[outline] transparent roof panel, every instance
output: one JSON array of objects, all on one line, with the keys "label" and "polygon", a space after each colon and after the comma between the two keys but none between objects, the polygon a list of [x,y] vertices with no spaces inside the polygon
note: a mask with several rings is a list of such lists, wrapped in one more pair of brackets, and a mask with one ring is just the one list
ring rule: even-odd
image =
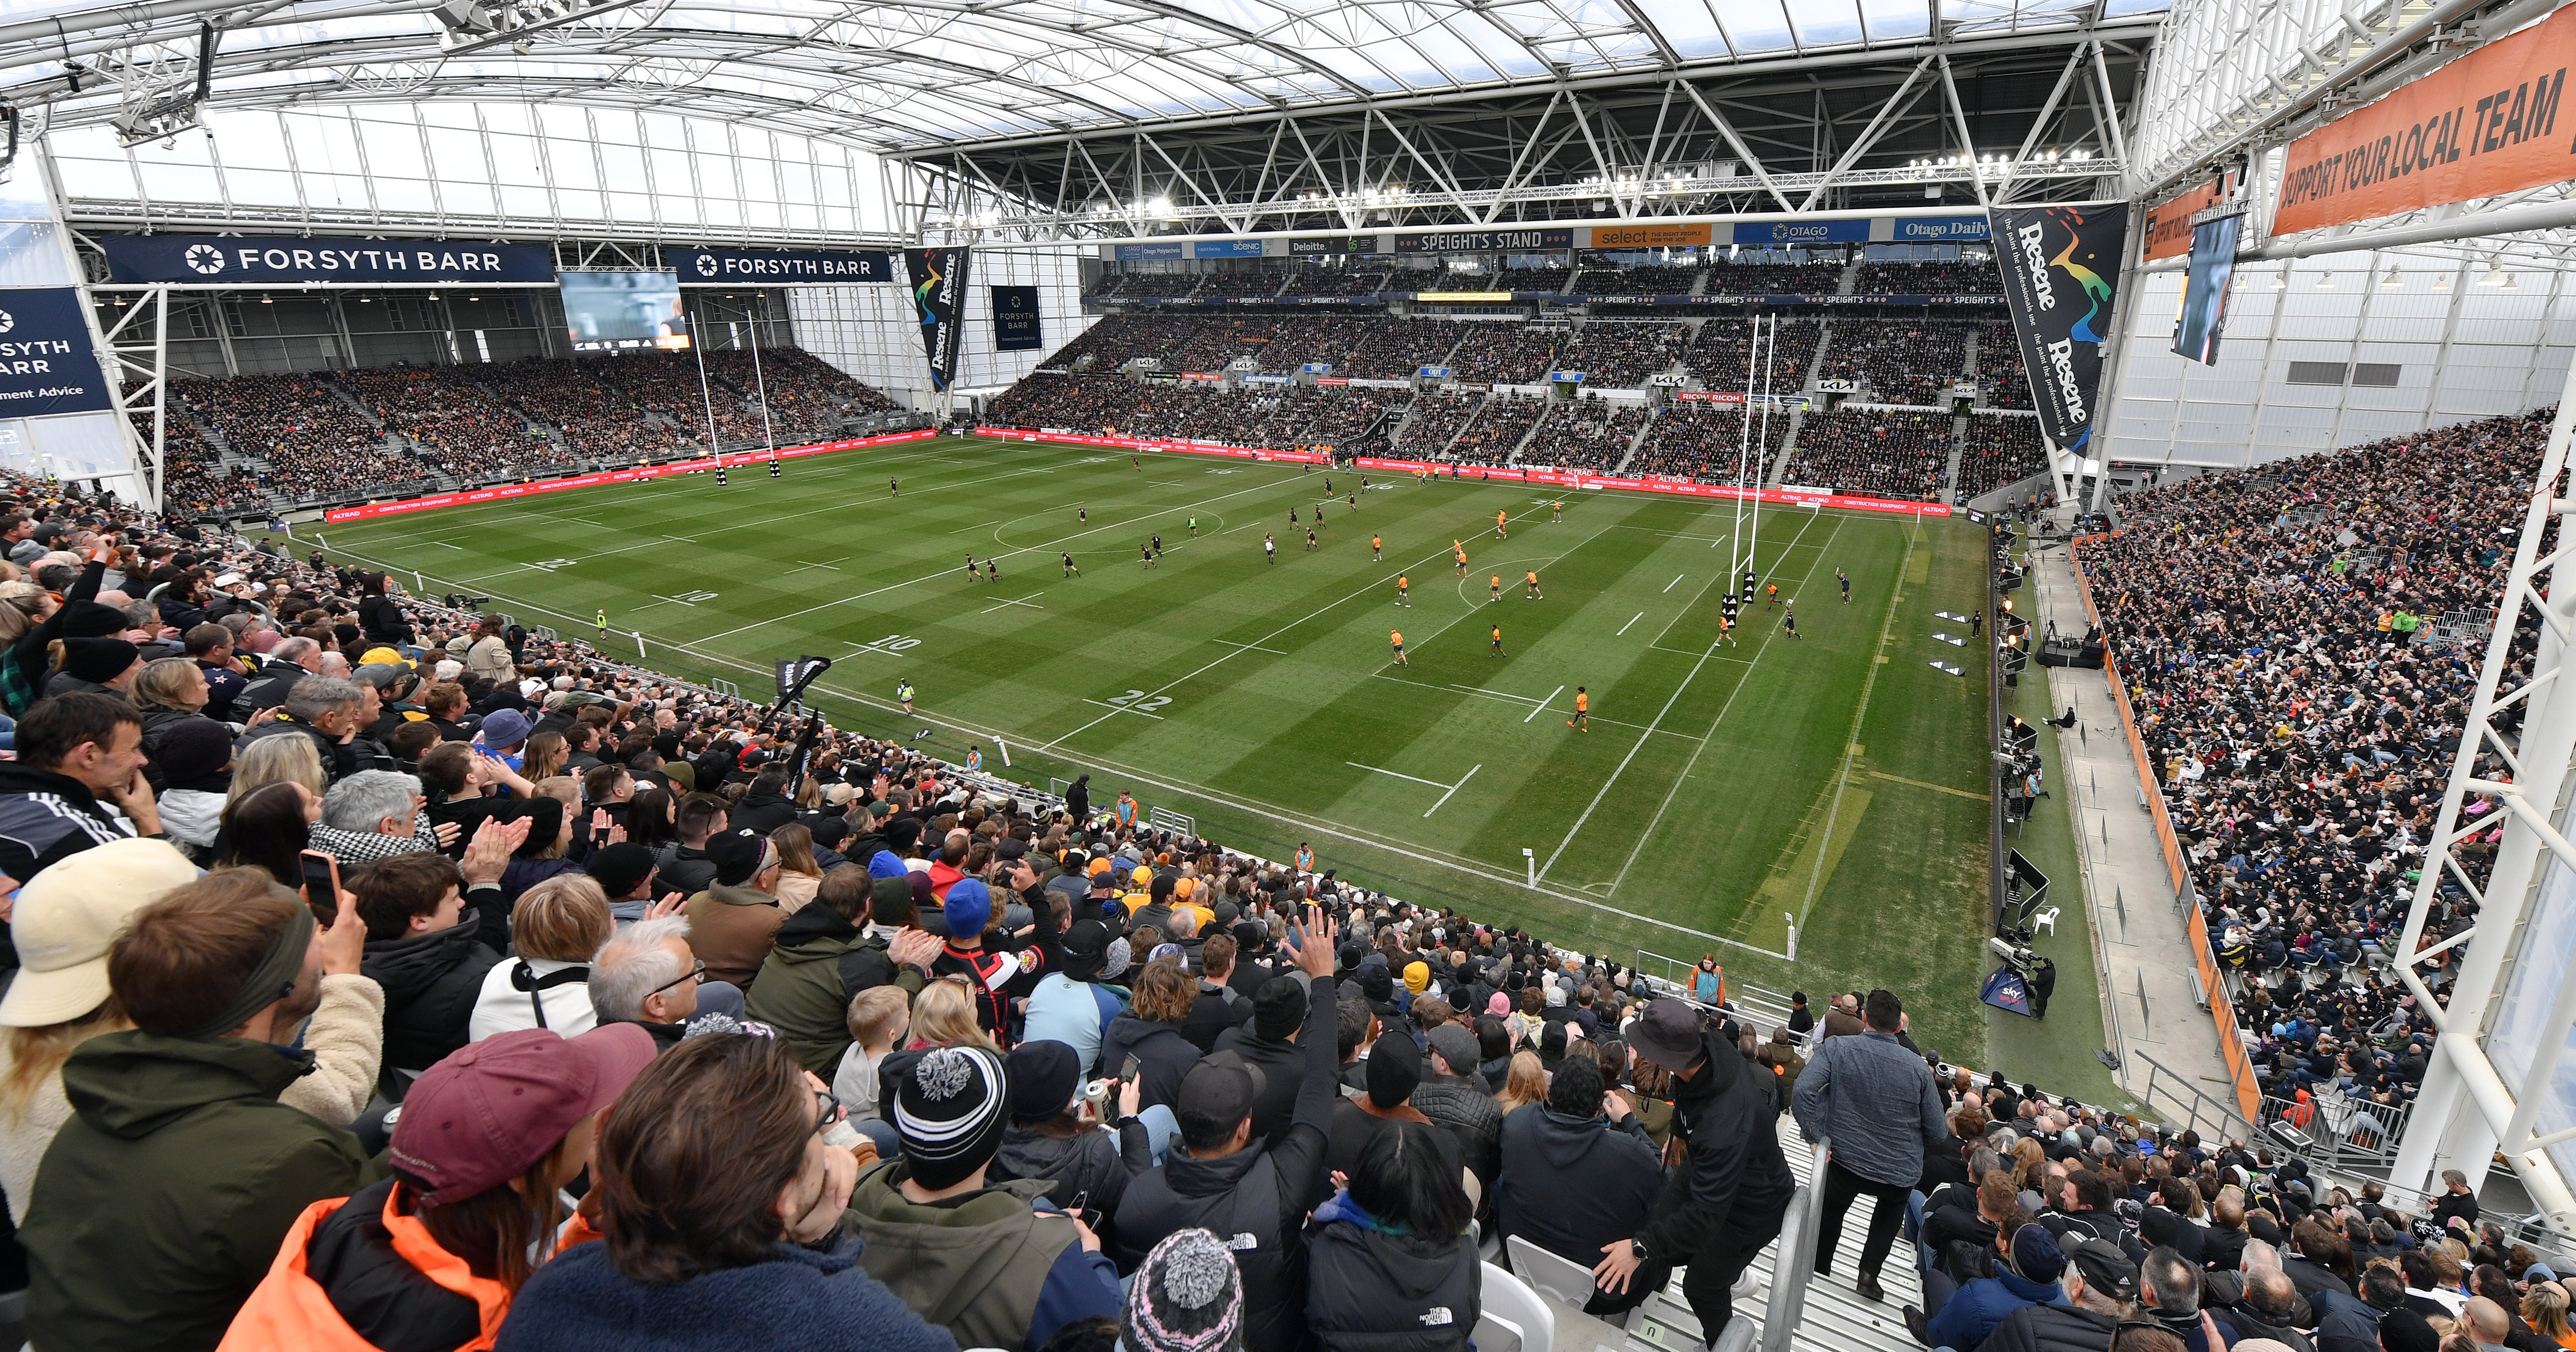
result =
[{"label": "transparent roof panel", "polygon": [[[918,0],[903,4],[791,0],[647,0],[529,36],[524,53],[502,44],[458,56],[440,50],[441,23],[426,9],[391,9],[376,0],[304,0],[276,13],[293,17],[225,33],[216,84],[219,105],[281,105],[399,99],[520,98],[542,107],[574,101],[693,111],[886,148],[1133,124],[1259,108],[1545,81],[1560,73],[1583,76],[1917,42],[1939,22],[1973,35],[2068,27],[2084,21],[2097,0]],[[81,54],[134,39],[89,0],[19,0],[11,18],[62,19],[66,33],[0,43],[0,97],[54,102],[65,124],[100,122],[114,112],[114,92],[89,81],[81,95],[62,95],[65,47]],[[142,35],[193,43],[193,17],[176,17]],[[2161,12],[2171,0],[2106,0],[2109,14]]]}]

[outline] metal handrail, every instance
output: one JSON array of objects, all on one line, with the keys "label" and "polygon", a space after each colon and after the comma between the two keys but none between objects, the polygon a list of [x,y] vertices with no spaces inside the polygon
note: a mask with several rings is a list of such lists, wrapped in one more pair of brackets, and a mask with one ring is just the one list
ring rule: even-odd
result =
[{"label": "metal handrail", "polygon": [[1821,1187],[1830,1151],[1830,1139],[1818,1139],[1813,1145],[1808,1183],[1795,1191],[1785,1216],[1761,1328],[1760,1352],[1790,1352],[1792,1338],[1802,1318],[1807,1289],[1813,1277],[1822,1192]]}]

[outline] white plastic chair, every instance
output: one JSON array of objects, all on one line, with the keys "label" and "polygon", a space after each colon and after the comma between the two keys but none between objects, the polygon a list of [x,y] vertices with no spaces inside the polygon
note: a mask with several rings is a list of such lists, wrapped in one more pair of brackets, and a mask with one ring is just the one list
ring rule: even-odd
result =
[{"label": "white plastic chair", "polygon": [[1483,1313],[1475,1343],[1480,1350],[1491,1346],[1481,1332],[1487,1323],[1502,1324],[1518,1337],[1519,1352],[1551,1352],[1555,1316],[1541,1295],[1518,1277],[1491,1263],[1482,1264],[1481,1308]]},{"label": "white plastic chair", "polygon": [[1577,1311],[1585,1307],[1594,1289],[1594,1279],[1590,1270],[1544,1249],[1519,1235],[1511,1235],[1506,1241],[1513,1271],[1526,1286]]},{"label": "white plastic chair", "polygon": [[2044,929],[2054,937],[2056,923],[2062,908],[2058,906],[2052,906],[2033,917],[2032,928],[2034,933]]}]

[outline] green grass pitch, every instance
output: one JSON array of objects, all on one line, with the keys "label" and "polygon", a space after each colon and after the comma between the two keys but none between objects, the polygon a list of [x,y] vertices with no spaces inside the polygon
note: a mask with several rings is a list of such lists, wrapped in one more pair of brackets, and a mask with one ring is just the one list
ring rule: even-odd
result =
[{"label": "green grass pitch", "polygon": [[[1988,1038],[1980,981],[1988,809],[1982,664],[1932,636],[1982,601],[1982,532],[1960,521],[1770,507],[1758,523],[1758,568],[1796,602],[1797,639],[1757,600],[1732,646],[1713,646],[1737,508],[1730,503],[1373,474],[1356,510],[1344,504],[1361,476],[1275,464],[986,440],[944,439],[790,462],[786,477],[689,475],[321,528],[334,555],[420,578],[430,591],[486,594],[523,621],[586,636],[605,607],[612,655],[634,658],[637,630],[656,669],[769,691],[776,658],[811,652],[835,661],[813,693],[836,725],[897,738],[931,726],[930,750],[956,759],[980,743],[988,766],[1036,784],[1090,770],[1097,804],[1127,788],[1237,848],[1285,859],[1303,841],[1348,880],[1602,952],[1721,957],[1731,975],[1785,991],[1888,984],[1906,996],[1919,1040],[1975,1064]],[[917,687],[920,717],[906,721],[891,702],[899,677]],[[1577,686],[1591,692],[1591,731],[1567,726]],[[967,556],[1000,559],[1001,581],[969,580]],[[1389,629],[1402,630],[1410,665],[1390,663]],[[1305,542],[1330,477],[1319,549]],[[1167,552],[1149,569],[1139,548],[1158,532]],[[1526,569],[1538,570],[1544,599],[1524,598]],[[1397,573],[1411,578],[1411,608],[1396,606]],[[1464,580],[1450,562],[1453,539],[1470,554]]]}]

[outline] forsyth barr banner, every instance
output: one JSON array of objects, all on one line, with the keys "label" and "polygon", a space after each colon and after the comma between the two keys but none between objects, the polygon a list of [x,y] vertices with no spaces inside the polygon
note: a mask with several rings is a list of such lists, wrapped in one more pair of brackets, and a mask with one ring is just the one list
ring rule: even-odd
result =
[{"label": "forsyth barr banner", "polygon": [[544,245],[418,240],[110,234],[96,236],[115,282],[245,285],[316,283],[554,283],[556,270],[551,248]]},{"label": "forsyth barr banner", "polygon": [[2272,233],[2284,235],[2576,179],[2576,145],[2560,115],[2571,55],[2576,55],[2576,8],[2562,8],[2547,20],[2449,63],[2377,101],[2294,141],[2287,152]]},{"label": "forsyth barr banner", "polygon": [[1005,352],[1039,350],[1042,346],[1039,300],[1039,289],[1035,286],[993,286],[991,292],[996,350]]},{"label": "forsyth barr banner", "polygon": [[2100,384],[2102,344],[2113,331],[2117,283],[2127,230],[2127,205],[2109,204],[1994,209],[1991,215],[2005,298],[2033,389],[2042,432],[2057,449],[2080,454],[2089,444],[2095,398]]},{"label": "forsyth barr banner", "polygon": [[961,246],[906,250],[907,272],[935,390],[945,391],[954,378],[957,363],[970,250]]},{"label": "forsyth barr banner", "polygon": [[112,407],[101,364],[96,355],[77,290],[70,288],[0,290],[0,419],[105,411]]},{"label": "forsyth barr banner", "polygon": [[789,283],[812,285],[887,283],[896,281],[891,255],[880,252],[857,253],[665,246],[665,266],[678,273],[682,284],[728,284]]}]

